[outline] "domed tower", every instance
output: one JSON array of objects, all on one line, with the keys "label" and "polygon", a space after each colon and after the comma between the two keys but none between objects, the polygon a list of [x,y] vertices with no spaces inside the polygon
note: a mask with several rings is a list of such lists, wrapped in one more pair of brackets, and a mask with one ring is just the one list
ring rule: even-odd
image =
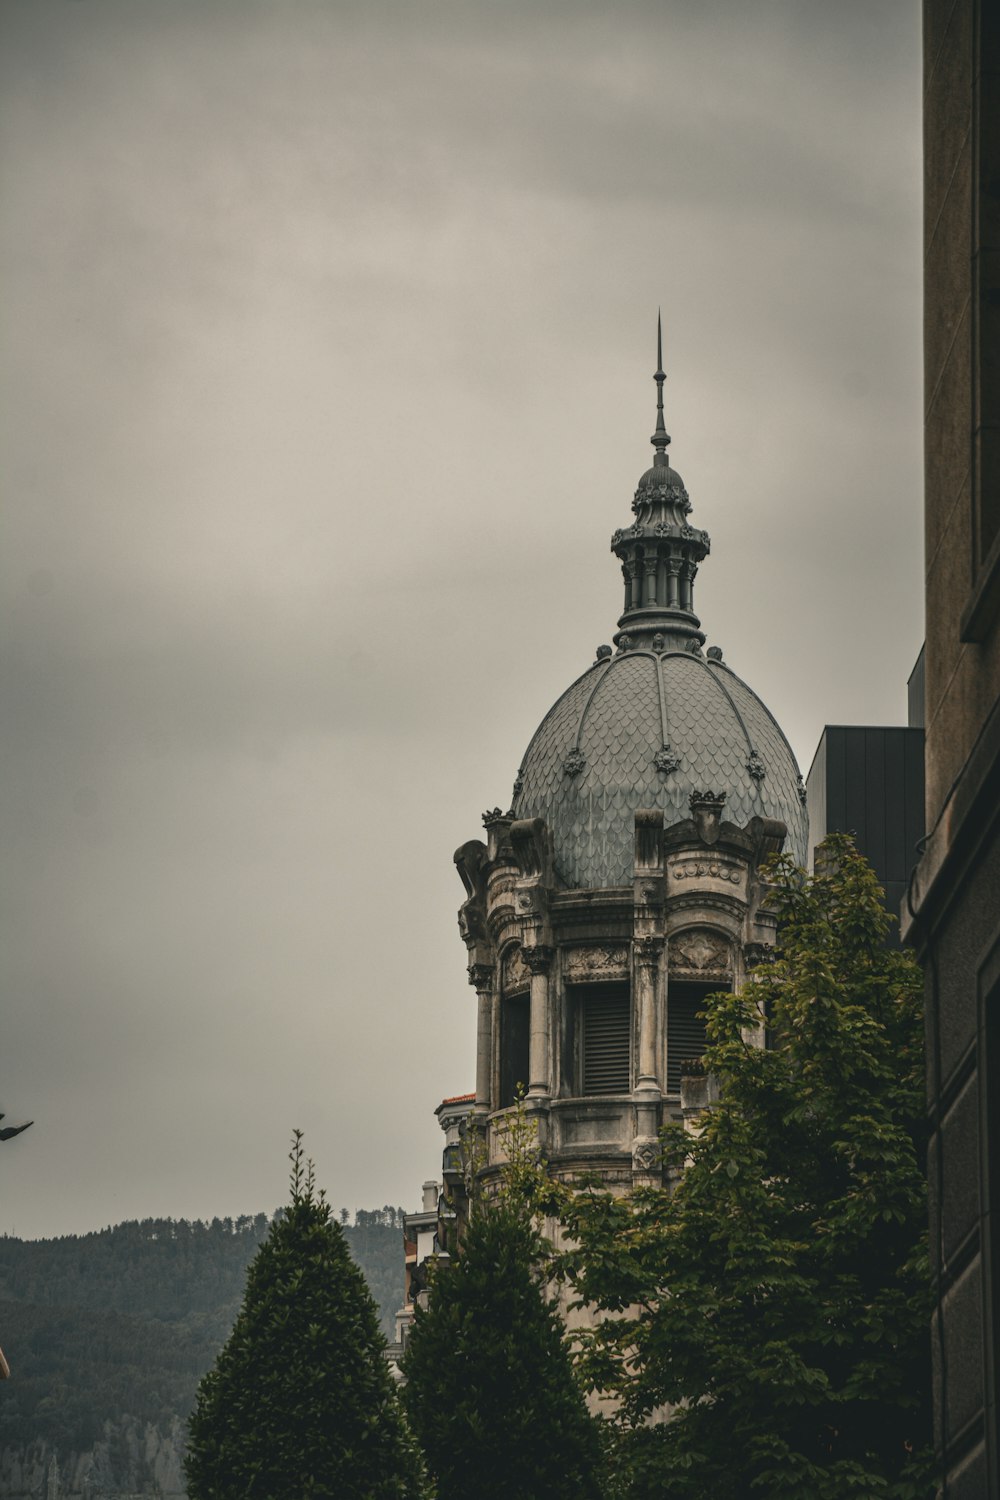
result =
[{"label": "domed tower", "polygon": [[479,1006],[475,1112],[486,1135],[489,1167],[502,1152],[502,1120],[523,1085],[550,1166],[559,1176],[598,1172],[608,1184],[623,1187],[656,1179],[658,1128],[681,1115],[681,1074],[704,1047],[703,998],[715,989],[736,987],[774,933],[758,873],[762,858],[783,848],[804,863],[808,839],[804,787],[791,748],[768,709],[705,641],[692,599],[696,574],[711,545],[707,533],[689,524],[691,504],[681,476],[670,466],[663,408],[662,344],[658,327],[657,408],[653,466],[641,475],[632,505],[634,521],[611,538],[625,582],[624,608],[614,640],[546,713],[518,768],[510,810],[485,814],[487,842],[469,841],[455,855],[468,897],[458,914]]}]

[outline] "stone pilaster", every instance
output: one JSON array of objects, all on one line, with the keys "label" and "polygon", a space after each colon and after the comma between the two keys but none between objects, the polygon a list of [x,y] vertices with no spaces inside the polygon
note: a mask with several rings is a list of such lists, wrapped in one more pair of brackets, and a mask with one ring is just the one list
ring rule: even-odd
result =
[{"label": "stone pilaster", "polygon": [[636,1015],[636,1097],[657,1101],[661,1094],[657,1053],[657,1039],[660,1032],[659,971],[663,945],[663,912],[665,895],[664,820],[662,809],[637,809],[635,815],[633,950],[633,991]]},{"label": "stone pilaster", "polygon": [[636,1068],[633,1092],[635,1127],[632,1151],[633,1181],[637,1184],[658,1182],[660,1153],[658,1134],[660,1122],[661,1081],[659,1077],[658,1040],[662,1029],[660,969],[663,952],[664,868],[664,819],[662,809],[638,809],[635,814],[632,995],[635,1015]]},{"label": "stone pilaster", "polygon": [[530,988],[529,1100],[547,1100],[551,1095],[550,1076],[550,992],[549,977],[554,951],[550,946],[537,945],[522,950],[531,975]]},{"label": "stone pilaster", "polygon": [[637,1008],[638,1060],[636,1094],[652,1095],[656,1100],[661,1095],[657,1075],[656,1043],[658,1027],[658,987],[659,967],[663,949],[663,939],[658,936],[644,936],[636,942],[636,963],[635,967]]},{"label": "stone pilaster", "polygon": [[487,964],[471,964],[468,969],[469,981],[475,988],[477,996],[477,1043],[475,1097],[474,1113],[478,1116],[488,1116],[491,1106],[493,1016],[492,1012],[495,977],[495,967]]}]

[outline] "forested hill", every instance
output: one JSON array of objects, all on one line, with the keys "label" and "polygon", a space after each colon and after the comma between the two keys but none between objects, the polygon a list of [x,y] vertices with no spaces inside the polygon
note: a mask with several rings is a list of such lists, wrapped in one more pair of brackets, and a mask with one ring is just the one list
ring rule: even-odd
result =
[{"label": "forested hill", "polygon": [[[206,1222],[164,1219],[127,1222],[92,1234],[33,1242],[0,1236],[0,1342],[12,1368],[11,1380],[0,1383],[0,1498],[27,1494],[56,1457],[63,1480],[58,1494],[112,1495],[177,1492],[180,1435],[198,1383],[227,1336],[242,1300],[246,1268],[268,1230],[267,1214]],[[384,1332],[391,1337],[393,1316],[402,1299],[402,1213],[389,1207],[340,1216],[349,1243],[379,1305]]]}]

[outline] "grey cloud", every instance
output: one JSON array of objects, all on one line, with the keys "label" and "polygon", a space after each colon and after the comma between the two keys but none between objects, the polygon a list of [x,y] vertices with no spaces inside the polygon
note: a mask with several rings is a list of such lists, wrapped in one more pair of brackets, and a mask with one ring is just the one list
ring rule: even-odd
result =
[{"label": "grey cloud", "polygon": [[652,317],[665,304],[673,451],[714,547],[697,584],[702,619],[808,759],[824,720],[896,719],[919,636],[919,28],[908,4],[410,4],[13,0],[0,11],[0,264],[4,277],[0,417],[7,489],[2,591],[7,931],[2,1108],[40,1122],[4,1160],[6,1229],[81,1229],[129,1214],[255,1211],[282,1198],[286,1131],[302,1123],[333,1197],[350,1205],[411,1199],[440,1150],[433,1104],[471,1083],[474,1015],[454,920],[460,893],[450,854],[509,793],[522,750],[547,707],[614,631],[622,585],[608,546],[650,452]]}]

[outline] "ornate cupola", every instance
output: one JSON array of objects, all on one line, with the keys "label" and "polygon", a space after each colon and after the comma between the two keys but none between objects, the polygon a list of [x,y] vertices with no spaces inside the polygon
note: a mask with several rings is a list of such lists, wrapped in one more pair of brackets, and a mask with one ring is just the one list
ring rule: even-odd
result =
[{"label": "ornate cupola", "polygon": [[693,1068],[704,1044],[703,1001],[714,990],[741,985],[746,969],[770,943],[774,929],[758,867],[767,854],[786,848],[803,863],[808,839],[803,788],[793,752],[768,709],[705,639],[693,607],[693,579],[709,548],[708,535],[689,524],[690,500],[668,458],[663,409],[662,335],[658,324],[656,456],[634,493],[634,524],[611,539],[626,579],[625,608],[615,638],[545,714],[518,768],[511,807],[483,815],[488,839],[468,841],[455,855],[467,895],[458,917],[479,1005],[475,1113],[487,1138],[487,1174],[496,1170],[503,1147],[502,1120],[523,1087],[552,1170],[565,1176],[597,1171],[612,1186],[655,1180],[658,1172],[657,1131],[666,1120],[683,1118],[682,1073]]},{"label": "ornate cupola", "polygon": [[647,644],[659,634],[665,642],[685,648],[690,644],[702,645],[705,638],[693,609],[693,588],[698,566],[710,549],[709,534],[688,524],[692,506],[681,476],[672,468],[666,451],[671,441],[665,427],[663,402],[662,323],[658,316],[657,339],[657,407],[656,428],[650,440],[655,450],[653,465],[640,477],[631,506],[636,519],[628,528],[616,530],[610,546],[621,562],[625,586],[624,609],[614,643],[626,649],[633,643]]}]

